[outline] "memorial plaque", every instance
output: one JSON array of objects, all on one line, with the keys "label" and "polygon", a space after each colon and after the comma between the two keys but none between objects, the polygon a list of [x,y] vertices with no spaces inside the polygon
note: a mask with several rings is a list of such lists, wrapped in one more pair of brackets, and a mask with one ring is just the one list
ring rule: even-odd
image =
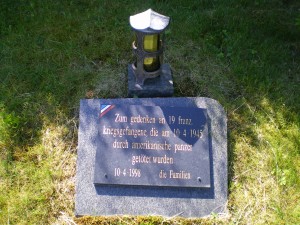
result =
[{"label": "memorial plaque", "polygon": [[167,107],[151,106],[102,104],[99,109],[98,130],[99,135],[98,142],[99,147],[96,151],[94,179],[94,184],[127,185],[192,187],[200,188],[209,188],[211,184],[210,177],[209,138],[209,134],[207,122],[207,109],[192,107]]},{"label": "memorial plaque", "polygon": [[219,213],[223,215],[227,212],[228,179],[227,174],[227,122],[226,113],[222,106],[214,99],[199,97],[195,98],[133,98],[111,99],[84,99],[80,102],[76,180],[75,205],[75,216],[94,215],[157,215],[171,217],[178,215],[185,217],[201,217]]}]

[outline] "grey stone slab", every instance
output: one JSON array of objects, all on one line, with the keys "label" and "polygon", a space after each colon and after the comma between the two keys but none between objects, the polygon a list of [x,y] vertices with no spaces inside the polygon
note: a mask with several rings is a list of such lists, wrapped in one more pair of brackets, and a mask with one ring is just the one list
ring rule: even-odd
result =
[{"label": "grey stone slab", "polygon": [[142,98],[157,97],[169,97],[173,96],[174,90],[171,69],[169,65],[170,64],[163,64],[161,68],[161,75],[155,78],[147,79],[142,87],[136,85],[134,72],[130,63],[128,66],[128,97],[138,97]]},{"label": "grey stone slab", "polygon": [[[200,98],[175,98],[115,99],[99,99],[81,100],[80,107],[80,122],[78,138],[78,152],[76,182],[75,213],[77,216],[90,215],[159,215],[168,217],[178,215],[185,217],[201,217],[209,215],[212,213],[222,213],[226,212],[227,193],[228,192],[227,163],[227,119],[223,108],[218,102],[212,99],[198,97]],[[98,125],[100,104],[115,104],[153,106],[194,107],[207,109],[211,138],[210,165],[210,174],[211,188],[164,187],[140,186],[94,185],[95,159],[98,146],[99,129]]]}]

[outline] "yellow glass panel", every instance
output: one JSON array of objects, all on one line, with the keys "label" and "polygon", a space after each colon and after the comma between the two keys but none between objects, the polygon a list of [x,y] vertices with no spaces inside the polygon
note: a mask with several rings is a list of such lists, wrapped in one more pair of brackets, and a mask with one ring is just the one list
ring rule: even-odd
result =
[{"label": "yellow glass panel", "polygon": [[[154,52],[158,50],[159,44],[159,35],[157,34],[153,34],[155,35],[145,35],[144,38],[144,50],[150,52]],[[159,62],[158,57],[148,57],[144,59],[144,66],[145,70],[150,71],[154,71],[158,69],[159,67]]]},{"label": "yellow glass panel", "polygon": [[146,51],[153,52],[158,50],[158,34],[153,34],[155,35],[145,35],[144,38],[144,48]]}]

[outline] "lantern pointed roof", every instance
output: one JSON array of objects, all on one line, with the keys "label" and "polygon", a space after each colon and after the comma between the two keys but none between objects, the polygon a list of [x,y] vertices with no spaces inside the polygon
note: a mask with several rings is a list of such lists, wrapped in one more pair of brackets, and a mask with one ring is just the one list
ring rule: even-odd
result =
[{"label": "lantern pointed roof", "polygon": [[147,32],[153,32],[158,31],[160,32],[167,28],[169,24],[170,18],[156,12],[151,9],[149,9],[141,13],[131,16],[130,17],[130,25],[131,25],[133,29],[140,31]]}]

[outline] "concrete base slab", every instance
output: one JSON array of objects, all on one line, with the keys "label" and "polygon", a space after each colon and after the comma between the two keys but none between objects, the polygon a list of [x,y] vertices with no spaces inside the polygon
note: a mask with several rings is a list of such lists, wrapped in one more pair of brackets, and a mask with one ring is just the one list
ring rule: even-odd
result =
[{"label": "concrete base slab", "polygon": [[[227,121],[226,114],[222,106],[214,99],[198,97],[199,98],[143,98],[109,99],[89,99],[81,100],[80,107],[80,119],[78,139],[78,151],[76,181],[75,208],[75,213],[77,216],[90,215],[94,216],[99,215],[159,215],[169,217],[176,215],[189,218],[209,216],[213,213],[227,213],[226,207],[228,190],[227,159]],[[95,157],[98,148],[103,148],[99,143],[99,122],[100,104],[117,104],[152,106],[183,107],[195,107],[207,109],[211,138],[210,165],[211,183],[210,188],[166,187],[137,186],[107,185],[94,185]]]}]

